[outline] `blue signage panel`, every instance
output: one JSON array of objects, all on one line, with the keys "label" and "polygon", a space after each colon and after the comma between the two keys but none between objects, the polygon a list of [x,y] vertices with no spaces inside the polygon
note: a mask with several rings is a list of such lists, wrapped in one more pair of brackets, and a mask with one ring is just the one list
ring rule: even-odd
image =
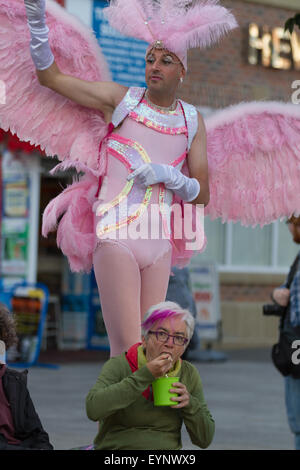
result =
[{"label": "blue signage panel", "polygon": [[112,80],[126,86],[145,86],[145,57],[147,46],[146,42],[124,36],[110,26],[107,20],[104,16],[103,11],[108,5],[107,1],[99,0],[94,0],[93,5],[93,29],[95,32],[103,53],[109,65],[112,76]]}]

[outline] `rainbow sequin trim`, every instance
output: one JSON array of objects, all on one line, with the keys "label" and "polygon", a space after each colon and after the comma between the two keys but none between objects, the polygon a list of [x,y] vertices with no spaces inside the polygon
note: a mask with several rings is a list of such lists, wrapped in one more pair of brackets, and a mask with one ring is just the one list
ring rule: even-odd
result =
[{"label": "rainbow sequin trim", "polygon": [[[118,230],[122,227],[126,226],[141,216],[146,209],[150,202],[152,193],[152,185],[145,189],[134,183],[132,180],[127,183],[119,194],[112,200],[102,205],[99,205],[96,211],[96,215],[102,217],[98,223],[96,229],[96,235],[100,238],[110,232]],[[139,165],[152,162],[144,148],[139,144],[129,139],[126,139],[117,134],[113,134],[108,138],[107,149],[108,153],[122,162],[130,173],[133,165]],[[139,207],[135,210],[131,209],[140,202]],[[113,207],[116,210],[112,211]]]},{"label": "rainbow sequin trim", "polygon": [[186,126],[185,119],[180,103],[177,104],[176,110],[172,111],[168,111],[160,110],[153,108],[144,98],[135,109],[129,113],[129,117],[137,122],[141,123],[150,128],[162,133],[170,135],[178,135],[183,134],[187,135],[188,131]]}]

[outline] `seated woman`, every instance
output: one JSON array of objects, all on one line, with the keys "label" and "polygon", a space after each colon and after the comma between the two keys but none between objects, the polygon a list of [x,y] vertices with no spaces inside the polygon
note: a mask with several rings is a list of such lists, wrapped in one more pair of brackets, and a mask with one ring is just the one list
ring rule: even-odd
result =
[{"label": "seated woman", "polygon": [[16,330],[12,315],[9,312],[4,305],[0,304],[0,450],[53,450],[53,446],[50,444],[48,435],[43,428],[39,418],[36,412],[27,387],[27,370],[20,372],[7,368],[5,362],[5,350],[17,342]]},{"label": "seated woman", "polygon": [[[197,369],[191,364],[181,358],[193,334],[194,326],[194,319],[190,312],[181,308],[178,304],[171,302],[163,302],[150,308],[143,319],[142,328],[142,343],[135,344],[127,352],[112,358],[104,364],[96,384],[90,391],[86,399],[86,408],[89,419],[99,422],[99,431],[95,439],[95,449],[141,450],[176,450],[182,448],[181,429],[183,421],[193,444],[203,448],[210,446],[214,433],[214,421],[205,403],[201,380]],[[157,378],[166,375],[180,377],[180,382],[174,382],[170,391],[179,395],[171,399],[179,403],[171,406],[154,406],[151,383]]]}]

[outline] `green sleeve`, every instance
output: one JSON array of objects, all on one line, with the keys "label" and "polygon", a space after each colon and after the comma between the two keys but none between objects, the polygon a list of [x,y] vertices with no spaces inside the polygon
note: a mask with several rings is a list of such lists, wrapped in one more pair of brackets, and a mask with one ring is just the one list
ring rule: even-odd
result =
[{"label": "green sleeve", "polygon": [[105,363],[98,378],[96,383],[89,392],[86,398],[86,410],[88,418],[94,421],[102,420],[115,412],[128,406],[134,402],[142,393],[155,379],[149,370],[145,365],[133,373],[130,370],[128,374],[129,365],[123,355],[111,359]]},{"label": "green sleeve", "polygon": [[202,448],[207,448],[212,441],[215,430],[215,424],[206,404],[204,397],[202,383],[198,372],[196,368],[190,364],[186,363],[188,367],[186,373],[183,374],[181,380],[186,386],[190,395],[190,401],[188,405],[180,410],[187,430],[193,444],[194,444]]}]

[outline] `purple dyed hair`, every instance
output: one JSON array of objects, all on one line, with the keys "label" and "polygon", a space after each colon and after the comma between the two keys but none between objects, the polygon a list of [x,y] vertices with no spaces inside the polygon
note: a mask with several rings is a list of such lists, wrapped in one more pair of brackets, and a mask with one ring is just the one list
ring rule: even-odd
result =
[{"label": "purple dyed hair", "polygon": [[169,318],[172,320],[172,318],[180,316],[185,323],[186,323],[188,338],[190,340],[192,336],[195,322],[193,317],[191,313],[186,309],[182,309],[179,305],[173,302],[162,302],[162,303],[152,306],[147,312],[144,317],[143,321],[141,325],[142,331],[142,336],[147,337],[148,332],[157,321],[159,325],[166,319]]}]

